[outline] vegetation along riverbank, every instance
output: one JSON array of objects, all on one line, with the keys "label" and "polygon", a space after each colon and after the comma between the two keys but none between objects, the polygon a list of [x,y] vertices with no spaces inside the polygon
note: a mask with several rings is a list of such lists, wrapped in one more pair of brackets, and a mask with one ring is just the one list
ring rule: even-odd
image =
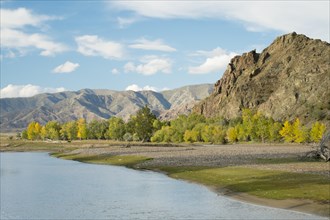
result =
[{"label": "vegetation along riverbank", "polygon": [[266,144],[256,143],[217,145],[191,144],[166,144],[131,142],[118,142],[106,140],[90,140],[66,142],[54,141],[43,141],[9,140],[7,136],[2,136],[1,151],[49,151],[55,157],[89,163],[119,165],[142,170],[146,169],[164,173],[173,178],[181,179],[201,184],[209,187],[217,193],[241,200],[258,204],[312,213],[324,216],[330,216],[329,208],[330,204],[330,178],[329,163],[312,159],[307,159],[303,156],[313,149],[313,145],[289,144]]}]

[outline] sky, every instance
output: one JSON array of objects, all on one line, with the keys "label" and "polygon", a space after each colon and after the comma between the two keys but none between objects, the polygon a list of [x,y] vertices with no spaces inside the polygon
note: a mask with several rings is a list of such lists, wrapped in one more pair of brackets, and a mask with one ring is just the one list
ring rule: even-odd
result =
[{"label": "sky", "polygon": [[213,83],[220,79],[232,57],[256,49],[259,53],[277,37],[294,31],[312,38],[329,42],[329,15],[330,1],[212,1],[97,1],[78,0],[66,1],[62,0],[44,1],[39,0],[25,1],[1,0],[1,53],[0,57],[1,71],[1,98],[12,97],[26,97],[46,92],[74,91],[87,88],[91,89],[130,90],[148,90],[161,91],[194,84]]}]

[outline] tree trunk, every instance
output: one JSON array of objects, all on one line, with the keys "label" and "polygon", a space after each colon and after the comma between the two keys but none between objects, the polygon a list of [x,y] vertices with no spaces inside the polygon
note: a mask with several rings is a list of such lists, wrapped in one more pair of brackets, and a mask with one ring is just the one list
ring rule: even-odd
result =
[{"label": "tree trunk", "polygon": [[325,160],[326,161],[330,161],[330,132],[328,132],[328,133],[324,135],[320,143],[319,148],[319,153],[318,151],[320,158],[321,158]]}]

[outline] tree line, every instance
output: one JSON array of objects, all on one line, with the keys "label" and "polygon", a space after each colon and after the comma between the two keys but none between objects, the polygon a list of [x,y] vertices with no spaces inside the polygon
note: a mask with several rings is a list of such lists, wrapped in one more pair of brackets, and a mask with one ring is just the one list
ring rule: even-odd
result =
[{"label": "tree line", "polygon": [[123,141],[135,141],[168,142],[178,143],[187,142],[191,143],[195,142],[218,143],[224,144],[225,143],[246,142],[250,141],[259,142],[293,142],[297,143],[316,142],[320,141],[326,129],[325,125],[317,121],[309,128],[301,124],[298,118],[292,122],[287,121],[283,122],[277,121],[258,112],[255,112],[250,109],[244,109],[239,117],[229,120],[220,117],[214,118],[206,118],[199,114],[181,115],[171,121],[160,121],[156,117],[146,105],[126,122],[122,119],[117,117],[112,117],[107,120],[93,120],[87,123],[85,119],[79,119],[75,121],[71,121],[61,124],[56,121],[50,121],[43,126],[37,122],[31,122],[21,135],[22,138],[32,140],[43,140],[47,139],[56,140],[66,140],[105,139]]}]

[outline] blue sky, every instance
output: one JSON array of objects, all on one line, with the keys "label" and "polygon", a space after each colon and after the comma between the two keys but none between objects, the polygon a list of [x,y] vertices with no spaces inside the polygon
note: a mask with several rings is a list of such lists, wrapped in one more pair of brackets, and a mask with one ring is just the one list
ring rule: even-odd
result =
[{"label": "blue sky", "polygon": [[55,92],[67,90],[91,89],[134,90],[150,89],[160,91],[166,89],[172,89],[187,85],[205,83],[215,83],[222,75],[228,63],[233,56],[255,49],[259,52],[267,46],[278,36],[292,31],[329,42],[329,11],[330,3],[326,1],[1,1],[1,97],[31,96],[43,92]]}]

